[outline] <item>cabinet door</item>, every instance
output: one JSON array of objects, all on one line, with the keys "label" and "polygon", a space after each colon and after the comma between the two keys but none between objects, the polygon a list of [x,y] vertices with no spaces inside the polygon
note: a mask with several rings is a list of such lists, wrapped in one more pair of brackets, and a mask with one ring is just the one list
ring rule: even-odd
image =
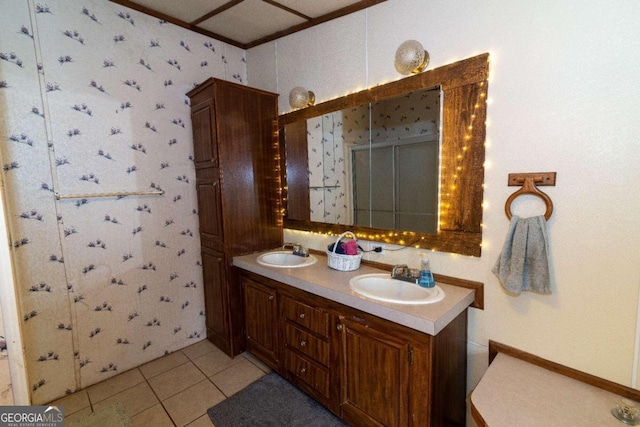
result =
[{"label": "cabinet door", "polygon": [[277,173],[277,119],[276,98],[272,95],[240,85],[216,80],[215,89],[215,104],[218,114],[218,122],[220,181],[223,195],[225,248],[228,255],[245,254],[276,247],[282,244],[281,215],[279,190],[280,184]]},{"label": "cabinet door", "polygon": [[202,102],[192,107],[191,113],[194,141],[194,159],[196,169],[215,167],[219,167],[216,127],[214,109],[214,103],[212,98],[208,98]]},{"label": "cabinet door", "polygon": [[244,290],[245,316],[245,327],[248,350],[255,354],[266,363],[270,365],[273,369],[277,369],[277,357],[276,353],[277,345],[277,306],[276,291],[269,287],[246,278],[242,278],[242,283]]},{"label": "cabinet door", "polygon": [[202,246],[221,251],[223,250],[223,225],[220,187],[217,168],[197,171],[197,177],[196,182],[199,216],[199,229]]},{"label": "cabinet door", "polygon": [[340,317],[338,328],[341,332],[342,350],[340,365],[341,379],[341,413],[344,420],[349,424],[361,426],[405,426],[409,424],[408,413],[410,346],[409,342],[388,334],[368,324],[362,319],[354,317]]},{"label": "cabinet door", "polygon": [[207,333],[208,339],[221,348],[225,349],[229,347],[228,306],[228,293],[226,277],[226,269],[224,255],[203,247],[201,252],[202,256],[206,323]]}]

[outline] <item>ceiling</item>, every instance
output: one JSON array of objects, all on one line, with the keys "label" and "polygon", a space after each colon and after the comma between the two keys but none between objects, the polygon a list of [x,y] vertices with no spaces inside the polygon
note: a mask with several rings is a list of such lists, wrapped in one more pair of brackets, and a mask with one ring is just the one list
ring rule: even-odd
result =
[{"label": "ceiling", "polygon": [[313,26],[372,6],[387,0],[179,0],[109,0],[116,3],[239,47],[245,49],[259,45]]}]

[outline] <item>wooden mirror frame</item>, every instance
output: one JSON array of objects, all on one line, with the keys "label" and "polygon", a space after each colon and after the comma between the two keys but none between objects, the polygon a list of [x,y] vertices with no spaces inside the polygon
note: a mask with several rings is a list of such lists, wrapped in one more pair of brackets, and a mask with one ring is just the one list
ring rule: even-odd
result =
[{"label": "wooden mirror frame", "polygon": [[[486,126],[486,100],[488,85],[489,53],[480,55],[396,81],[288,113],[279,116],[283,206],[285,210],[284,223],[285,228],[335,235],[348,231],[354,232],[359,239],[399,245],[411,245],[415,247],[479,257],[481,253],[482,229],[482,213]],[[440,226],[437,234],[426,234],[414,232],[325,223],[288,218],[287,214],[291,211],[293,217],[309,217],[309,200],[306,120],[313,117],[374,102],[434,86],[442,89],[442,133],[440,185]],[[290,207],[287,203],[291,198],[295,201]]]}]

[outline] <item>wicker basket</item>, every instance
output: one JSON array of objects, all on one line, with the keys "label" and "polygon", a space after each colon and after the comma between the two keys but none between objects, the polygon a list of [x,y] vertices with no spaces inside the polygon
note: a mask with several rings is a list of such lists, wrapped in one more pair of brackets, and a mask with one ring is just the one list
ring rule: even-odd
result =
[{"label": "wicker basket", "polygon": [[328,266],[333,269],[341,271],[351,271],[356,270],[360,267],[360,263],[362,258],[362,253],[359,249],[357,255],[336,254],[335,251],[342,238],[349,234],[353,236],[353,240],[356,241],[356,235],[348,231],[339,236],[333,246],[333,251],[327,251]]}]

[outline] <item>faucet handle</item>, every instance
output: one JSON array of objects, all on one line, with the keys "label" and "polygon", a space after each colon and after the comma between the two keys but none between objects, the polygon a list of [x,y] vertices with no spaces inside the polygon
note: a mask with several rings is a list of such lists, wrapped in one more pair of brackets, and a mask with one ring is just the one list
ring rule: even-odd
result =
[{"label": "faucet handle", "polygon": [[287,247],[289,247],[293,249],[295,248],[295,244],[293,243],[284,243],[282,246],[281,250],[283,250],[283,251],[287,249]]},{"label": "faucet handle", "polygon": [[[397,277],[400,275],[407,275],[408,266],[405,264],[399,264],[394,266],[391,273],[392,278],[393,277]],[[398,270],[402,270],[399,273]]]},{"label": "faucet handle", "polygon": [[309,255],[309,250],[303,246],[299,244],[295,244],[294,246],[293,244],[293,254],[296,255],[304,257],[308,257]]}]

